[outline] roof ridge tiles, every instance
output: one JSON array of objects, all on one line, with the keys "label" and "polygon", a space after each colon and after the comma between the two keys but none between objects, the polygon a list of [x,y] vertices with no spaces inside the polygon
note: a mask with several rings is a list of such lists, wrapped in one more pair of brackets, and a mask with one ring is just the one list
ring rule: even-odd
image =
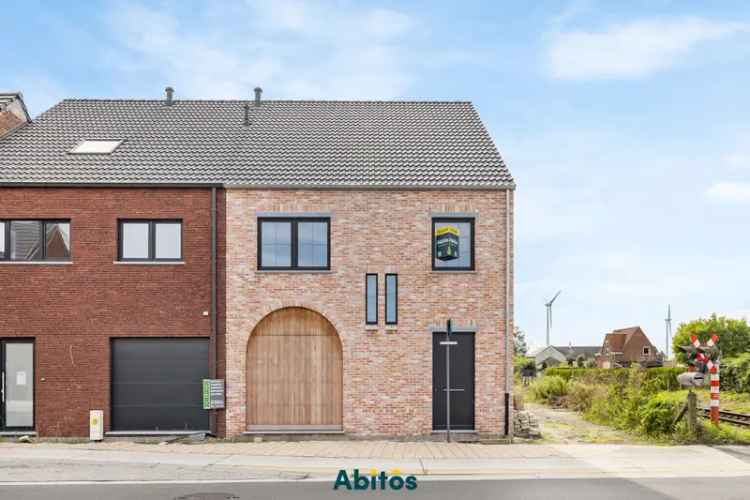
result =
[{"label": "roof ridge tiles", "polygon": [[[415,100],[406,100],[402,99],[392,100],[383,99],[381,100],[373,99],[367,100],[349,99],[333,99],[329,100],[323,99],[264,99],[261,104],[272,103],[288,103],[292,104],[311,103],[317,103],[326,104],[330,103],[375,104],[464,104],[473,105],[473,101],[467,100],[441,100],[437,99]],[[131,98],[65,98],[60,102],[112,102],[135,103],[163,103],[165,99]],[[174,99],[172,103],[254,103],[253,99]]]}]

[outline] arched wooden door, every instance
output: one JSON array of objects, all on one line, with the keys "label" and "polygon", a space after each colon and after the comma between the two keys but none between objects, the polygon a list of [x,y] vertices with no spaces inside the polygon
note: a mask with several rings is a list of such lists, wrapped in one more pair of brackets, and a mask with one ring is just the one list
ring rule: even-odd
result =
[{"label": "arched wooden door", "polygon": [[337,332],[331,323],[321,315],[308,309],[292,307],[278,310],[265,317],[254,329],[249,340],[247,362],[247,421],[249,430],[320,429],[340,429],[342,424],[342,381],[343,377],[342,348]]}]

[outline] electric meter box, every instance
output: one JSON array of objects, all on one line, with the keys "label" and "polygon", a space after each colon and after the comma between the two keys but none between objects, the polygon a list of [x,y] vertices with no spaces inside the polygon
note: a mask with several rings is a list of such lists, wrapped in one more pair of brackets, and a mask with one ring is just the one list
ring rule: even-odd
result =
[{"label": "electric meter box", "polygon": [[89,419],[90,429],[90,441],[99,441],[103,440],[104,418],[104,412],[101,410],[91,410]]},{"label": "electric meter box", "polygon": [[443,261],[453,260],[459,258],[459,232],[458,228],[451,226],[445,226],[436,229],[435,233],[436,245],[436,258]]}]

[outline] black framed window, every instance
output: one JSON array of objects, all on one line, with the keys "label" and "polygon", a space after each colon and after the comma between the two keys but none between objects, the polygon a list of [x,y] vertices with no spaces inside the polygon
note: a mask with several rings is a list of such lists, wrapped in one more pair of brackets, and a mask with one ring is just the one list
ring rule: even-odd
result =
[{"label": "black framed window", "polygon": [[124,219],[118,221],[118,261],[179,261],[183,260],[182,249],[182,220],[154,220]]},{"label": "black framed window", "polygon": [[24,220],[0,220],[0,260],[21,261],[71,261],[71,232],[69,220]]},{"label": "black framed window", "polygon": [[[437,271],[462,270],[475,270],[475,220],[471,218],[432,218],[432,257],[433,261],[432,268]],[[442,245],[453,244],[450,239],[457,240],[457,245],[448,252]]]},{"label": "black framed window", "polygon": [[330,270],[330,218],[312,218],[300,217],[294,218],[258,217],[258,270]]},{"label": "black framed window", "polygon": [[378,324],[378,274],[366,274],[365,301],[366,324]]},{"label": "black framed window", "polygon": [[385,323],[389,325],[395,325],[398,321],[398,274],[385,274]]}]

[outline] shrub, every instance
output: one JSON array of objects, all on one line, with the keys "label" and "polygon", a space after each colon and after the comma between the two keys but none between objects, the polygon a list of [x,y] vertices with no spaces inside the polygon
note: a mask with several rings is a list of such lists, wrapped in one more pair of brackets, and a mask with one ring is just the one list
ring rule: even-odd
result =
[{"label": "shrub", "polygon": [[562,378],[558,376],[551,376],[545,375],[530,385],[530,392],[533,398],[538,401],[553,405],[559,404],[560,400],[567,395],[567,382]]},{"label": "shrub", "polygon": [[721,365],[721,390],[729,390],[737,392],[750,392],[750,353],[745,353],[733,358],[722,360]]},{"label": "shrub", "polygon": [[568,388],[566,400],[566,407],[572,410],[584,413],[590,410],[594,400],[598,397],[606,397],[606,388],[592,384],[588,384],[578,381],[573,381],[568,384]]},{"label": "shrub", "polygon": [[650,436],[660,436],[670,434],[674,431],[673,421],[677,413],[685,400],[685,395],[686,391],[678,392],[660,392],[653,395],[645,401],[638,411],[639,423],[639,430]]},{"label": "shrub", "polygon": [[675,391],[680,390],[680,386],[677,380],[677,376],[685,371],[685,368],[671,367],[656,367],[647,369],[643,375],[643,389],[650,394],[663,391]]}]

